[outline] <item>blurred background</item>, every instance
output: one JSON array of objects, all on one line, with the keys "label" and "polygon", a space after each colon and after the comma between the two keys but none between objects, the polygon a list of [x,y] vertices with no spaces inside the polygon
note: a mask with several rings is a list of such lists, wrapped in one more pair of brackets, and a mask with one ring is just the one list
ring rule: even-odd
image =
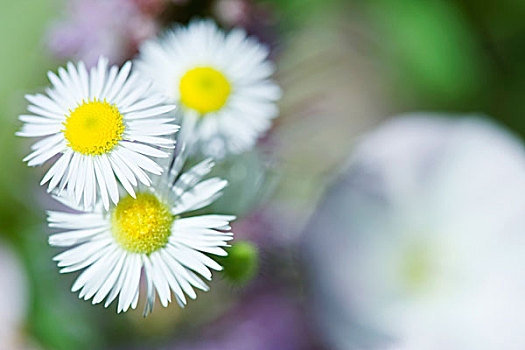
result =
[{"label": "blurred background", "polygon": [[[0,349],[356,349],[525,349],[525,222],[525,154],[521,146],[525,131],[525,2],[520,0],[483,1],[459,0],[0,0],[0,315]],[[30,169],[20,161],[28,153],[30,142],[13,136],[21,124],[16,117],[25,111],[24,94],[42,91],[47,84],[46,72],[70,60],[82,60],[91,65],[101,53],[117,64],[133,58],[140,43],[176,23],[186,24],[193,17],[213,18],[225,29],[240,26],[271,48],[271,58],[277,65],[276,80],[283,90],[279,118],[257,149],[220,164],[216,172],[230,180],[230,188],[214,207],[240,216],[233,229],[239,242],[225,263],[226,272],[215,275],[210,292],[202,294],[185,308],[157,306],[153,314],[144,319],[140,310],[117,315],[114,309],[91,305],[69,291],[75,275],[60,275],[51,259],[58,251],[48,246],[44,210],[55,206],[38,184],[45,168]]]}]

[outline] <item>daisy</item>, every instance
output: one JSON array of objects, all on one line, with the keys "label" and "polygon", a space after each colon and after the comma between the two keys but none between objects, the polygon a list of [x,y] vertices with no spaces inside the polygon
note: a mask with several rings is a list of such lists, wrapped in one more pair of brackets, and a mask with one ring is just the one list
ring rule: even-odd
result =
[{"label": "daisy", "polygon": [[53,246],[70,248],[54,258],[63,273],[85,269],[72,286],[73,293],[79,291],[79,297],[96,304],[105,299],[106,308],[118,297],[117,313],[137,306],[139,295],[139,282],[143,270],[147,286],[147,298],[144,314],[151,312],[157,291],[162,306],[166,307],[171,300],[171,291],[182,308],[186,303],[186,296],[196,299],[195,288],[207,291],[208,287],[199,276],[211,281],[212,274],[210,269],[219,271],[223,268],[207,254],[222,256],[228,255],[223,248],[232,237],[229,224],[236,217],[224,215],[192,215],[191,212],[211,204],[221,193],[227,182],[218,178],[201,180],[213,167],[211,160],[205,160],[184,173],[180,173],[182,163],[178,158],[168,173],[154,178],[152,187],[140,186],[135,197],[128,195],[109,211],[105,211],[100,204],[90,211],[82,211],[63,196],[57,200],[80,212],[48,212],[49,227],[65,230],[50,236],[49,243]]},{"label": "daisy", "polygon": [[47,75],[53,87],[46,89],[46,94],[27,95],[29,115],[22,115],[18,118],[25,123],[17,135],[27,137],[38,137],[43,138],[31,146],[33,151],[24,159],[30,167],[40,165],[51,159],[55,159],[54,164],[41,181],[41,185],[49,182],[48,193],[57,188],[59,193],[65,188],[77,204],[82,201],[85,208],[92,206],[100,197],[105,208],[109,208],[109,197],[115,205],[119,199],[117,178],[130,195],[135,196],[134,188],[139,182],[147,186],[151,182],[147,172],[160,175],[162,168],[149,157],[168,157],[167,153],[158,148],[172,148],[174,144],[173,135],[179,127],[173,124],[174,116],[167,114],[174,109],[173,105],[165,104],[162,96],[152,92],[149,84],[140,79],[136,73],[130,73],[132,62],[126,62],[120,70],[115,66],[109,67],[106,58],[100,58],[97,66],[88,71],[82,61],[76,66],[69,62],[66,69],[58,68],[58,76],[50,71]]},{"label": "daisy", "polygon": [[188,27],[179,27],[168,31],[159,40],[146,42],[141,48],[136,67],[147,76],[152,78],[156,87],[181,107],[179,111],[182,121],[182,136],[187,143],[196,142],[196,147],[209,156],[221,157],[228,153],[237,153],[250,149],[261,135],[271,127],[271,119],[277,116],[278,110],[275,102],[280,98],[281,89],[269,78],[274,71],[274,66],[268,59],[269,50],[252,38],[248,37],[242,29],[235,29],[227,34],[222,31],[211,20],[198,20],[190,23]]}]

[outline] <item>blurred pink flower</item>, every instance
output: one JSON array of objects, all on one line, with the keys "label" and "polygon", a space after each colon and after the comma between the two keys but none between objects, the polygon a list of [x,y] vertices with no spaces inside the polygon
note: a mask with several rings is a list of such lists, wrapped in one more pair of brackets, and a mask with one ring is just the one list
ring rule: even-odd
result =
[{"label": "blurred pink flower", "polygon": [[255,36],[262,42],[269,45],[271,49],[277,44],[277,32],[276,34],[277,21],[271,7],[266,4],[251,0],[217,0],[214,4],[212,10],[215,17],[221,24],[230,27],[242,27],[251,35]]},{"label": "blurred pink flower", "polygon": [[236,233],[236,239],[247,240],[256,243],[260,248],[281,247],[285,247],[296,244],[300,237],[300,230],[295,223],[298,215],[285,205],[275,200],[268,205],[259,208],[244,218],[233,223],[233,226]]},{"label": "blurred pink flower", "polygon": [[136,5],[143,14],[153,16],[158,15],[164,9],[168,2],[167,0],[129,0]]},{"label": "blurred pink flower", "polygon": [[226,24],[231,25],[239,25],[246,24],[249,20],[250,16],[250,12],[252,5],[249,1],[243,0],[218,0],[215,5],[215,12],[217,16],[220,20]]},{"label": "blurred pink flower", "polygon": [[96,63],[100,55],[104,55],[113,63],[120,63],[131,57],[136,51],[139,44],[144,40],[154,35],[158,29],[156,22],[150,14],[155,13],[160,5],[154,4],[154,0],[147,1],[143,0],[74,0],[67,3],[65,18],[53,24],[49,30],[47,44],[52,53],[61,59],[83,60],[89,67]]}]

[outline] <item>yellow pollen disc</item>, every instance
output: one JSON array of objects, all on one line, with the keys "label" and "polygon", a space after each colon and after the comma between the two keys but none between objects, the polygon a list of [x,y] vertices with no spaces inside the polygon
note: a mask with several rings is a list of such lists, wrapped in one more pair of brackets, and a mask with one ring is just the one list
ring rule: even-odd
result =
[{"label": "yellow pollen disc", "polygon": [[170,212],[168,206],[151,193],[138,193],[135,199],[129,196],[121,200],[112,212],[112,232],[117,242],[126,250],[135,253],[149,254],[165,246],[171,233],[171,226],[175,217]]},{"label": "yellow pollen disc", "polygon": [[433,267],[431,253],[428,248],[421,244],[416,243],[407,247],[405,253],[402,257],[401,266],[401,272],[404,284],[409,290],[414,291],[422,289],[430,282],[433,274]]},{"label": "yellow pollen disc", "polygon": [[74,151],[87,155],[99,155],[110,152],[114,147],[122,138],[124,127],[122,116],[116,106],[110,104],[105,101],[93,100],[95,101],[84,102],[71,112],[63,124],[65,128],[63,131],[68,144]]},{"label": "yellow pollen disc", "polygon": [[180,91],[181,101],[185,106],[196,110],[202,114],[219,110],[223,107],[231,91],[230,83],[222,73],[210,67],[199,67],[187,71],[180,81]]}]

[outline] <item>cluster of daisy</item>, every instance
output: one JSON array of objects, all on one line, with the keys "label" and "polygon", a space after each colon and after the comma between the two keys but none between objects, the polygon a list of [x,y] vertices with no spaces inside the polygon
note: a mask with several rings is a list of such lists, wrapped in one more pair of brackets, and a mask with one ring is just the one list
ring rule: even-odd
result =
[{"label": "cluster of daisy", "polygon": [[[151,311],[157,293],[161,304],[166,307],[173,297],[183,307],[189,298],[196,298],[195,289],[208,290],[203,278],[211,281],[212,271],[223,268],[208,255],[225,256],[228,243],[233,237],[230,226],[233,216],[194,213],[215,201],[227,184],[225,180],[207,177],[214,163],[227,155],[245,151],[254,146],[258,137],[270,127],[271,119],[277,115],[276,101],[281,93],[270,77],[274,68],[267,58],[269,51],[239,29],[224,34],[213,22],[198,20],[185,27],[178,27],[143,45],[135,64],[127,61],[122,67],[112,66],[102,56],[90,70],[82,61],[48,73],[51,85],[43,94],[27,95],[29,114],[21,115],[22,126],[18,136],[41,138],[31,146],[32,151],[24,160],[31,166],[53,163],[42,180],[55,199],[67,206],[68,211],[48,211],[49,226],[61,230],[48,238],[52,246],[68,248],[54,258],[63,273],[83,270],[71,289],[94,304],[104,301],[106,307],[118,298],[117,312],[137,307],[142,275],[145,279],[146,293],[145,314]],[[205,159],[186,170],[185,159],[196,154]]]}]

